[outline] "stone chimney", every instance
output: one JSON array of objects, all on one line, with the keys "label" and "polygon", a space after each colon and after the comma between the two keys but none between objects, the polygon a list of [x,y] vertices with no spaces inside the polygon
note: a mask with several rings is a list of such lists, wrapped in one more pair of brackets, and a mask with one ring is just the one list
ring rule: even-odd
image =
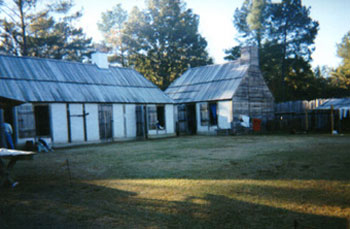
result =
[{"label": "stone chimney", "polygon": [[108,58],[106,53],[96,52],[91,55],[91,59],[92,63],[97,65],[99,68],[104,69],[108,69],[109,65]]},{"label": "stone chimney", "polygon": [[256,46],[246,46],[248,47],[243,47],[241,48],[241,52],[240,63],[243,65],[247,64],[252,65],[259,66],[258,49]]}]

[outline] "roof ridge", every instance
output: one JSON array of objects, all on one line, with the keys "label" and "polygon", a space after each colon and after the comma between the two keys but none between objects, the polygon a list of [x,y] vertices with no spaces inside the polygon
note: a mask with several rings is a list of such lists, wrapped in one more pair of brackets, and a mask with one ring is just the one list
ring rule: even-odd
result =
[{"label": "roof ridge", "polygon": [[198,66],[192,68],[188,68],[188,70],[192,70],[193,69],[207,67],[220,66],[228,64],[233,64],[239,61],[239,59],[231,61],[229,61],[224,63],[218,64],[213,64]]},{"label": "roof ridge", "polygon": [[37,61],[44,60],[54,62],[60,62],[72,64],[93,65],[95,64],[88,63],[84,63],[72,60],[56,59],[51,58],[47,58],[32,56],[19,56],[4,54],[0,54],[0,56],[11,58],[20,59],[31,59]]},{"label": "roof ridge", "polygon": [[69,81],[50,80],[42,80],[32,79],[16,78],[0,77],[1,80],[7,80],[20,81],[39,82],[55,83],[70,84],[88,85],[105,86],[115,86],[119,87],[142,88],[159,88],[153,85],[149,86],[129,85],[118,84],[108,83],[93,83],[87,82]]},{"label": "roof ridge", "polygon": [[1,56],[3,57],[19,59],[29,59],[37,61],[45,61],[54,62],[71,64],[86,65],[94,66],[98,69],[102,70],[115,69],[121,69],[137,71],[135,69],[127,67],[111,66],[110,66],[106,69],[102,69],[97,66],[96,64],[90,63],[84,63],[72,60],[59,59],[47,58],[32,56],[17,56],[13,55],[3,54],[0,53],[0,58]]}]

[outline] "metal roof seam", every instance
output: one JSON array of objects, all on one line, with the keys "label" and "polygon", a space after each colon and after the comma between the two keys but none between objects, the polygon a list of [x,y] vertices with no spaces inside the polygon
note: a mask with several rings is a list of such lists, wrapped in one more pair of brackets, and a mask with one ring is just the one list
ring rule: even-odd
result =
[{"label": "metal roof seam", "polygon": [[154,89],[154,87],[148,86],[129,85],[110,84],[104,83],[89,83],[85,82],[69,81],[65,81],[47,80],[35,80],[31,79],[13,78],[8,78],[0,77],[0,79],[5,80],[23,81],[34,82],[41,82],[45,83],[45,82],[49,83],[53,83],[72,84],[87,85],[106,86],[111,86],[122,87],[141,88],[147,88]]},{"label": "metal roof seam", "polygon": [[228,81],[242,78],[245,76],[239,76],[237,77],[230,78],[215,80],[207,81],[189,84],[175,85],[177,86],[170,86],[169,89],[174,88],[178,88],[186,86],[191,86],[205,84],[213,83],[217,82]]}]

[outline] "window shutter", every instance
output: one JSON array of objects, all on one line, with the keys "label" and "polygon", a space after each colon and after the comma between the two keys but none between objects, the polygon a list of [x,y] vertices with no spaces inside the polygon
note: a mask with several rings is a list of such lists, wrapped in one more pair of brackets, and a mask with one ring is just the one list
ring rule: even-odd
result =
[{"label": "window shutter", "polygon": [[36,133],[35,124],[35,120],[33,106],[30,104],[25,104],[17,107],[18,126],[19,138],[35,137],[35,131]]}]

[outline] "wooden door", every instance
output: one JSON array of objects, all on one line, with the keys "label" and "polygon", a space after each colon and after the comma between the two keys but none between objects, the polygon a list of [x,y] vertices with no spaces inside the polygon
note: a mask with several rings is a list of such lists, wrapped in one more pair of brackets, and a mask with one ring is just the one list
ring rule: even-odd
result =
[{"label": "wooden door", "polygon": [[136,108],[136,118],[137,130],[136,128],[137,137],[145,137],[145,128],[144,111],[144,106],[140,105],[137,105]]},{"label": "wooden door", "polygon": [[101,140],[105,140],[112,139],[113,135],[112,126],[113,119],[112,110],[112,105],[108,104],[100,104],[99,107],[99,124],[100,138]]},{"label": "wooden door", "polygon": [[187,116],[187,108],[185,104],[180,104],[177,106],[178,110],[178,129],[179,133],[187,133],[188,129]]}]

